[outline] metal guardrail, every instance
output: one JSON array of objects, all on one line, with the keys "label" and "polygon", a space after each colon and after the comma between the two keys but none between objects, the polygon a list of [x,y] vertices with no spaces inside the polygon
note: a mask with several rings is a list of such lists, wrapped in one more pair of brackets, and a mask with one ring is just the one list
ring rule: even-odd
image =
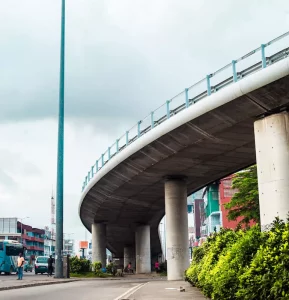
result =
[{"label": "metal guardrail", "polygon": [[[175,115],[206,97],[221,90],[221,89],[246,77],[289,56],[289,47],[277,52],[267,58],[265,54],[265,49],[278,42],[289,36],[289,31],[274,39],[241,57],[213,73],[206,76],[205,78],[194,84],[169,100],[152,112],[142,120],[139,121],[112,145],[101,156],[91,167],[82,185],[82,191],[84,190],[88,183],[99,170],[112,158],[133,142],[148,132]],[[237,64],[240,64],[252,57],[260,51],[262,53],[257,57],[257,61],[249,66],[237,72]],[[223,79],[219,79],[215,85],[212,84],[212,80],[222,74],[231,69],[230,76]],[[198,88],[202,90],[198,93]],[[289,40],[285,43],[289,44]]]}]

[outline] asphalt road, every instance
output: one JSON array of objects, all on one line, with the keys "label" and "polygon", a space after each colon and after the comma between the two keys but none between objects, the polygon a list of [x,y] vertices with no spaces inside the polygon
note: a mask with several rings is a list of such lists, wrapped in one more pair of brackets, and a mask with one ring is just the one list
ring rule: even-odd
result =
[{"label": "asphalt road", "polygon": [[4,291],[0,291],[0,299],[11,300],[50,300],[63,300],[67,299],[72,300],[117,300],[119,296],[140,285],[140,281],[133,281],[123,280],[119,281],[113,280],[86,280],[84,281],[80,281],[69,283],[50,285],[17,289]]}]

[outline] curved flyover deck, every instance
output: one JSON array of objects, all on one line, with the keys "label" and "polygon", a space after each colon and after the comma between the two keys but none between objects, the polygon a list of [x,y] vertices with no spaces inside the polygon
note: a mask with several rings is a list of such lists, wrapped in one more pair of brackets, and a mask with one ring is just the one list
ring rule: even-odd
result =
[{"label": "curved flyover deck", "polygon": [[167,120],[141,135],[108,160],[96,174],[92,173],[90,180],[85,182],[79,209],[80,218],[87,229],[91,232],[91,223],[106,223],[107,239],[107,248],[117,255],[123,255],[123,248],[127,245],[133,245],[135,241],[135,228],[142,224],[149,224],[151,228],[151,252],[153,256],[162,253],[158,233],[158,225],[165,212],[164,189],[164,181],[167,176],[186,176],[188,195],[212,182],[255,163],[256,159],[254,135],[254,121],[262,116],[286,109],[289,105],[289,66],[288,49],[284,49],[285,56],[273,64],[257,71],[221,89],[216,93],[210,93],[200,101],[192,105],[192,99],[188,99],[190,106],[174,115],[171,110]]}]

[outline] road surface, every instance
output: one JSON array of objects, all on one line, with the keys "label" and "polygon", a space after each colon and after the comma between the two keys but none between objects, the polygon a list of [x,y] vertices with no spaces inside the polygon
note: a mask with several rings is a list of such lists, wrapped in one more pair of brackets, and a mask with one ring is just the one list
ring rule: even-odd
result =
[{"label": "road surface", "polygon": [[140,282],[139,280],[134,281],[124,280],[86,280],[84,281],[80,281],[68,283],[25,288],[4,291],[0,291],[0,299],[11,300],[50,300],[63,300],[67,299],[72,300],[94,300],[98,299],[105,300],[116,300],[123,294],[145,282],[145,281]]}]

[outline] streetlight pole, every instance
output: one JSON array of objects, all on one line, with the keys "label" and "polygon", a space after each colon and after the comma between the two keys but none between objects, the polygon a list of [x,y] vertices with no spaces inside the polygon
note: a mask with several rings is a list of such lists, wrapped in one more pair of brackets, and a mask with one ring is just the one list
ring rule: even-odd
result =
[{"label": "streetlight pole", "polygon": [[56,209],[56,240],[55,271],[55,278],[63,278],[63,262],[62,258],[63,242],[63,179],[64,145],[64,79],[65,57],[65,0],[62,0],[61,19],[61,38],[60,61],[60,74],[59,97],[59,108],[58,131],[58,141],[57,164],[57,186]]}]

